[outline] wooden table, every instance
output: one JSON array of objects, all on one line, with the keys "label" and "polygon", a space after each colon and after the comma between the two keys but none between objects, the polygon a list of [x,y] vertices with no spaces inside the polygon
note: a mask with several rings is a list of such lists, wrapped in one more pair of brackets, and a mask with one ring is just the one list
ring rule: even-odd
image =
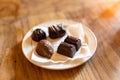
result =
[{"label": "wooden table", "polygon": [[[120,0],[0,0],[0,80],[120,80]],[[24,56],[21,47],[21,42],[23,38],[27,31],[35,25],[36,25],[49,20],[54,20],[57,19],[69,19],[85,23],[95,34],[97,38],[98,44],[98,46],[94,56],[86,63],[82,65],[72,69],[66,70],[61,70],[63,71],[57,70],[58,71],[43,69],[34,65],[27,60]]]}]

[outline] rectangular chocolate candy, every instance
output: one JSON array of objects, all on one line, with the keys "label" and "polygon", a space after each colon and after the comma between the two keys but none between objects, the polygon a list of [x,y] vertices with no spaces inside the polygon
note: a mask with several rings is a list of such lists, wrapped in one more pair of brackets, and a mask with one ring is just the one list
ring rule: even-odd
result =
[{"label": "rectangular chocolate candy", "polygon": [[58,46],[57,53],[67,56],[72,58],[76,52],[76,49],[74,45],[64,42],[60,42],[62,43]]},{"label": "rectangular chocolate candy", "polygon": [[78,51],[81,45],[81,40],[71,36],[67,36],[64,42],[74,45],[76,47],[76,51]]}]

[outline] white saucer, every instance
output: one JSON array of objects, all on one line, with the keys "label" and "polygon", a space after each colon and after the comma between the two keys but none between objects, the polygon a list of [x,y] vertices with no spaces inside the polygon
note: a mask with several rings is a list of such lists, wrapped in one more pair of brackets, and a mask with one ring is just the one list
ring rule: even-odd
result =
[{"label": "white saucer", "polygon": [[[23,53],[25,56],[29,61],[37,66],[48,69],[57,70],[69,69],[75,67],[84,63],[91,58],[94,54],[97,47],[97,40],[93,32],[88,28],[84,26],[83,25],[83,29],[84,29],[87,42],[88,46],[90,50],[91,56],[85,57],[78,60],[75,60],[64,63],[59,63],[47,64],[43,64],[33,60],[29,57],[31,57],[31,53],[32,53],[35,47],[35,46],[31,44],[33,44],[31,40],[31,36],[32,32],[33,29],[29,30],[27,34],[25,36],[22,43],[22,47]],[[69,24],[75,24],[79,22],[76,22],[68,20],[55,20],[53,21],[49,21],[36,26],[33,28],[42,27],[46,27],[50,25],[56,24],[60,24],[61,23],[66,25]]]}]

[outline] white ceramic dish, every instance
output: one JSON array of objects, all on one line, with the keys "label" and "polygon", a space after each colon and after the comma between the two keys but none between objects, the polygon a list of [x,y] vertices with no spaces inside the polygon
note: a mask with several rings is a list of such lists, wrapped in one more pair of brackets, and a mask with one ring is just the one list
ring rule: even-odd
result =
[{"label": "white ceramic dish", "polygon": [[[35,46],[37,43],[34,43],[34,45],[31,44],[33,44],[32,41],[31,36],[33,29],[29,30],[27,34],[25,36],[22,43],[22,47],[23,53],[25,56],[29,61],[37,66],[48,69],[56,70],[60,70],[73,68],[80,65],[84,63],[91,58],[94,54],[97,47],[97,40],[94,34],[90,29],[85,26],[83,26],[84,32],[85,30],[85,35],[89,49],[90,49],[91,56],[83,57],[85,58],[78,59],[71,61],[69,61],[65,63],[54,63],[46,64],[40,63],[31,59],[31,54],[34,50]],[[76,22],[68,20],[55,20],[53,21],[49,21],[36,26],[34,28],[42,27],[45,26],[43,27],[49,26],[55,24],[59,24],[61,23],[65,25],[72,24],[76,24],[79,22]]]}]

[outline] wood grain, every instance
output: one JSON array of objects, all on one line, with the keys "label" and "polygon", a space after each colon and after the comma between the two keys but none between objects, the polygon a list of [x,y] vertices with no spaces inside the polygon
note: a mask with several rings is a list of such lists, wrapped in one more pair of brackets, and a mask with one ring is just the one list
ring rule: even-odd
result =
[{"label": "wood grain", "polygon": [[[83,0],[68,0],[70,1],[64,0],[1,0],[0,3],[0,80],[120,80],[120,17],[120,0]],[[29,29],[36,25],[49,20],[54,20],[56,19],[69,19],[84,23],[85,24],[94,32],[97,38],[98,42],[98,46],[94,56],[86,63],[82,65],[72,69],[66,70],[56,70],[58,71],[44,69],[36,66],[29,62],[24,56],[21,47],[21,43],[24,36]]]}]

